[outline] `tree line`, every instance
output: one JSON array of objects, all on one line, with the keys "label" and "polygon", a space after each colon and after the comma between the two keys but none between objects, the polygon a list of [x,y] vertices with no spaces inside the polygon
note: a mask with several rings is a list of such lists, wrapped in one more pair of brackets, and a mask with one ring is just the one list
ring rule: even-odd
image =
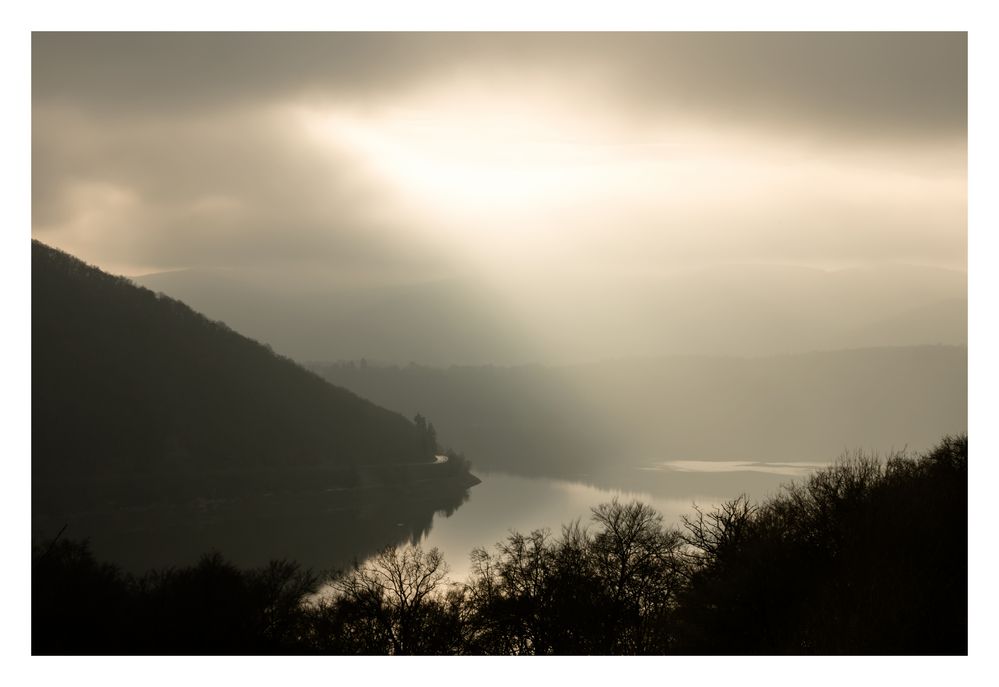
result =
[{"label": "tree line", "polygon": [[945,437],[933,450],[914,456],[896,454],[883,461],[858,453],[757,504],[742,496],[710,509],[695,509],[674,527],[646,503],[613,501],[593,508],[589,523],[569,522],[557,534],[543,529],[509,535],[502,543],[472,552],[472,572],[465,582],[453,582],[440,552],[414,546],[388,548],[362,564],[330,576],[319,576],[283,560],[254,570],[240,570],[213,553],[194,566],[133,577],[95,559],[84,544],[61,540],[34,552],[32,637],[34,653],[396,654],[967,654],[967,436]]}]

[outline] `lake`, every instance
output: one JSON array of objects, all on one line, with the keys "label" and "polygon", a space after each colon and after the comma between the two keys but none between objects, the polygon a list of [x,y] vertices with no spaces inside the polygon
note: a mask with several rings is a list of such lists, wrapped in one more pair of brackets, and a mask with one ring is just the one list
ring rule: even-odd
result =
[{"label": "lake", "polygon": [[69,514],[50,521],[33,517],[33,528],[44,542],[66,524],[66,538],[89,538],[97,558],[118,564],[135,574],[151,569],[194,564],[203,553],[217,551],[240,567],[260,566],[272,559],[289,558],[315,570],[343,569],[389,545],[419,543],[425,548],[440,547],[455,582],[465,580],[470,568],[469,553],[476,547],[490,548],[514,530],[525,533],[544,527],[558,535],[562,525],[578,519],[587,525],[592,507],[615,499],[646,502],[662,514],[667,525],[679,525],[682,514],[690,514],[694,503],[707,508],[744,493],[756,501],[778,490],[780,485],[820,467],[821,463],[681,461],[609,465],[600,473],[578,474],[561,478],[473,471],[483,482],[469,489],[428,483],[364,489],[325,489],[248,495],[238,498],[197,499],[193,502],[154,504],[141,507],[101,509]]},{"label": "lake", "polygon": [[470,490],[469,499],[449,516],[437,513],[428,532],[417,539],[423,548],[438,547],[444,555],[454,581],[464,580],[470,571],[469,553],[476,547],[491,548],[514,530],[526,533],[534,529],[547,528],[557,535],[563,526],[578,518],[586,526],[592,507],[615,498],[625,502],[635,500],[649,504],[662,514],[666,525],[680,525],[682,515],[693,513],[692,504],[708,508],[744,493],[757,500],[777,491],[781,484],[806,475],[824,463],[753,463],[738,461],[673,461],[614,470],[573,480],[477,472],[482,482]]}]

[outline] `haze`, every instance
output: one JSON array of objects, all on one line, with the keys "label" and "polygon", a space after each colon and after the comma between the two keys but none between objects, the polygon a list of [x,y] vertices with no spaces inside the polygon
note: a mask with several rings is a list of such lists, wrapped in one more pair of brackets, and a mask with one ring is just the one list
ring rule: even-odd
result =
[{"label": "haze", "polygon": [[[33,236],[111,271],[137,277],[297,359],[371,358],[438,363],[578,362],[606,357],[671,353],[761,354],[892,343],[962,343],[966,316],[966,34],[35,34],[33,40]],[[443,314],[430,328],[438,343],[405,345],[390,327],[349,320],[336,303],[389,292],[409,299],[435,288],[447,293],[400,306],[403,311]],[[854,332],[929,309],[933,314],[919,337],[856,337]],[[468,341],[463,328],[489,333]]]}]

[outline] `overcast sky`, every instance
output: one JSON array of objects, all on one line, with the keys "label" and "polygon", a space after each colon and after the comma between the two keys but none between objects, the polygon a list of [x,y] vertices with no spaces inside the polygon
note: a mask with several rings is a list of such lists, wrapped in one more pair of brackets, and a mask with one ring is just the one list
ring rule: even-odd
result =
[{"label": "overcast sky", "polygon": [[403,281],[457,273],[655,271],[718,263],[769,262],[828,267],[904,262],[966,268],[967,47],[965,34],[33,34],[32,235],[112,271],[133,275],[194,267],[245,268],[291,274],[326,272]]}]

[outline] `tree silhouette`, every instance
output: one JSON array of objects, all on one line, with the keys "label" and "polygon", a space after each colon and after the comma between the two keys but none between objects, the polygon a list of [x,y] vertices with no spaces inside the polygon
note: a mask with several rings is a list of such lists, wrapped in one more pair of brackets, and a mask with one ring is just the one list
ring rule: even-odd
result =
[{"label": "tree silhouette", "polygon": [[683,541],[678,531],[664,527],[661,515],[648,505],[637,502],[622,504],[616,499],[593,508],[593,520],[599,527],[590,544],[595,573],[605,594],[609,595],[610,631],[606,649],[614,653],[664,653],[669,646],[669,623],[681,582],[682,559],[680,553]]},{"label": "tree silhouette", "polygon": [[350,634],[362,641],[352,643],[352,648],[366,654],[380,644],[384,645],[381,653],[404,654],[440,653],[455,647],[458,637],[456,630],[461,597],[448,593],[447,566],[439,549],[424,550],[417,545],[403,548],[387,547],[364,564],[333,580],[331,586],[335,595],[331,605],[342,607],[331,611],[342,613],[359,622],[360,626],[350,629]]},{"label": "tree silhouette", "polygon": [[967,653],[967,437],[946,437],[934,450],[914,458],[898,452],[883,462],[860,452],[793,485],[756,507],[741,498],[687,520],[685,537],[692,566],[690,578],[680,599],[681,651],[692,653],[809,653],[832,654]]},{"label": "tree silhouette", "polygon": [[514,532],[491,552],[480,548],[472,553],[472,575],[468,586],[473,643],[481,653],[556,654],[665,653],[671,639],[670,620],[682,580],[679,533],[663,527],[662,517],[647,505],[635,502],[621,505],[617,500],[593,508],[592,520],[596,528],[592,533],[576,522],[563,527],[560,537],[553,537],[548,530],[536,530],[527,535]]},{"label": "tree silhouette", "polygon": [[270,654],[297,653],[307,649],[300,639],[309,632],[303,600],[315,592],[320,578],[288,561],[274,561],[259,569],[241,570],[217,554],[204,555],[196,566],[150,572],[138,578],[124,573],[115,566],[97,563],[85,542],[60,541],[32,561],[32,652],[36,654]]},{"label": "tree silhouette", "polygon": [[317,599],[317,577],[284,560],[243,572],[214,553],[192,567],[153,572],[137,579],[95,561],[87,546],[62,539],[36,550],[32,570],[32,648],[35,653],[235,653],[492,654],[961,654],[967,652],[967,437],[945,437],[935,449],[917,457],[896,453],[883,462],[859,452],[755,505],[743,496],[685,518],[682,532],[664,526],[660,515],[645,503],[612,501],[593,508],[590,528],[571,522],[556,536],[543,529],[511,534],[492,548],[473,551],[471,576],[465,585],[451,584],[439,549],[389,548],[334,579]]}]

